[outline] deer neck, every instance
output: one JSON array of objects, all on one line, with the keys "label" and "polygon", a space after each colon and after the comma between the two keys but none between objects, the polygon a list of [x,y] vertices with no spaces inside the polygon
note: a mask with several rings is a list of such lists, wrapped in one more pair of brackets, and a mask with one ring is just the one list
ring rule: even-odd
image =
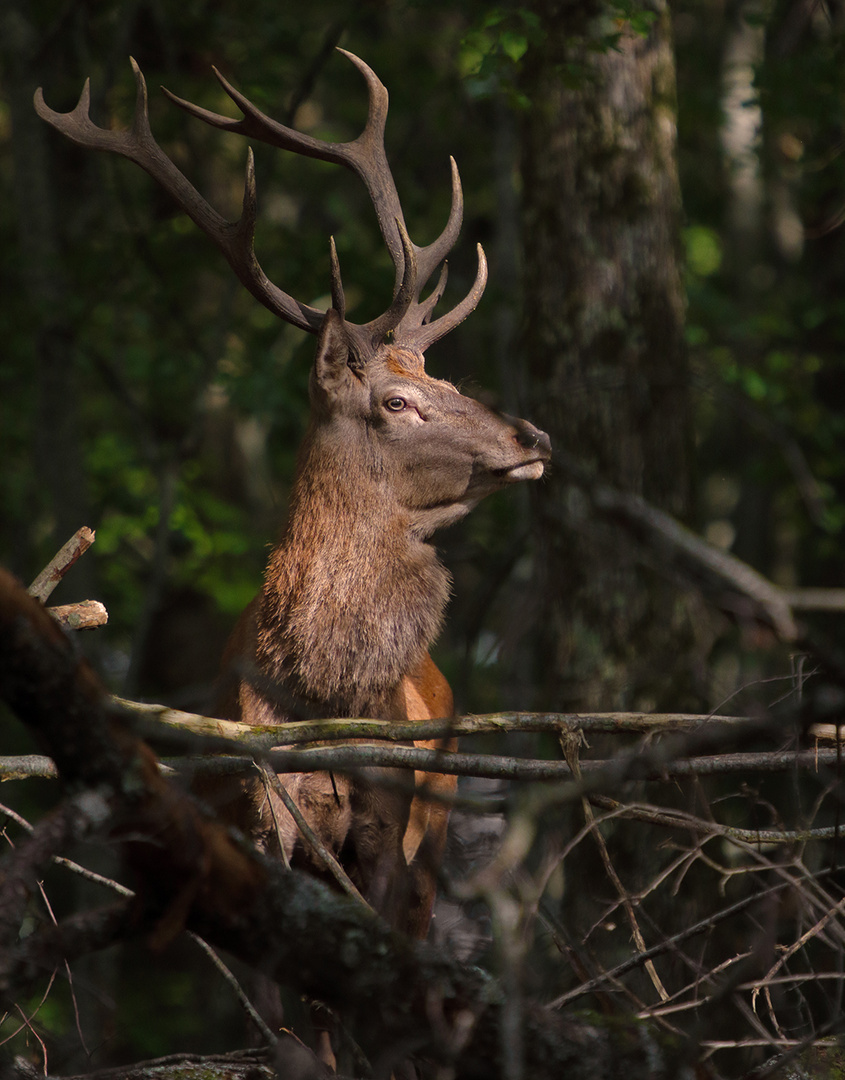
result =
[{"label": "deer neck", "polygon": [[362,471],[360,461],[345,461],[343,452],[336,455],[332,468],[327,468],[325,453],[312,468],[306,448],[292,496],[288,526],[270,561],[258,610],[257,665],[263,676],[269,679],[288,715],[398,717],[402,712],[400,684],[404,675],[416,668],[440,630],[450,590],[450,577],[431,546],[413,535],[408,514],[395,504],[385,480]]}]

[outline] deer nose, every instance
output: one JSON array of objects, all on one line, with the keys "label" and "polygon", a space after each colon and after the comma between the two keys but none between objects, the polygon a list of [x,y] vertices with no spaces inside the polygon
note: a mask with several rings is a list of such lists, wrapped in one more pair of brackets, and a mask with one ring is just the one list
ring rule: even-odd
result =
[{"label": "deer nose", "polygon": [[548,458],[551,454],[551,442],[548,434],[524,420],[518,419],[513,421],[515,429],[515,437],[520,446],[529,450],[537,450],[540,455]]}]

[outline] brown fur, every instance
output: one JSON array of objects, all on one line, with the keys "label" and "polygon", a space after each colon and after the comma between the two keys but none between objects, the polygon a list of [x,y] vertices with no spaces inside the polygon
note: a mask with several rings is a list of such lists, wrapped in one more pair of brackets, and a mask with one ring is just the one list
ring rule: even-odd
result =
[{"label": "brown fur", "polygon": [[[459,519],[483,496],[524,475],[539,475],[548,456],[548,438],[524,422],[506,419],[423,372],[421,354],[384,345],[363,369],[355,363],[342,321],[330,311],[321,334],[311,382],[312,419],[300,453],[286,529],[270,557],[262,591],[244,615],[227,650],[228,684],[221,700],[221,715],[259,725],[328,717],[370,717],[396,721],[417,721],[453,715],[452,694],[427,652],[442,624],[450,587],[449,576],[427,539],[435,529]],[[338,857],[367,899],[394,924],[421,938],[427,933],[449,814],[444,805],[424,798],[426,789],[446,795],[455,791],[455,778],[417,773],[415,798],[378,786],[379,772],[355,780],[325,773],[282,775],[281,779],[315,833]],[[229,819],[247,830],[264,850],[278,852],[280,841],[290,862],[322,873],[285,808],[256,783],[244,789],[222,782],[209,794]],[[452,750],[455,741],[419,743]]]}]

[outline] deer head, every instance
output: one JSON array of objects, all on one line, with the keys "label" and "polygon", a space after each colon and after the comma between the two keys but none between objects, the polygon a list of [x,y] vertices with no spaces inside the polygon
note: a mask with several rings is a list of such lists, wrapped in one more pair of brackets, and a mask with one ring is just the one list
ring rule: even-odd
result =
[{"label": "deer head", "polygon": [[485,495],[516,480],[540,478],[550,451],[547,437],[524,421],[502,417],[473,399],[459,393],[451,383],[427,376],[419,350],[397,345],[381,345],[363,368],[351,362],[353,353],[347,330],[337,313],[331,310],[324,320],[311,379],[312,422],[308,440],[319,442],[321,456],[333,458],[332,443],[345,455],[352,454],[360,482],[369,468],[380,498],[395,504],[395,509],[405,514],[410,531],[420,540],[463,516]]},{"label": "deer head", "polygon": [[[434,309],[443,294],[447,276],[445,258],[458,238],[464,205],[458,171],[452,158],[452,207],[442,234],[424,248],[411,243],[383,144],[389,97],[385,87],[365,62],[345,50],[339,50],[360,70],[369,88],[369,107],[365,129],[355,140],[345,143],[326,142],[298,132],[266,116],[213,69],[221,85],[243,114],[240,120],[216,114],[164,91],[176,105],[208,124],[293,152],[346,166],[364,180],[395,268],[393,299],[384,314],[362,325],[348,320],[339,264],[333,238],[330,243],[332,308],[329,313],[300,302],[268,280],[255,255],[256,191],[252,152],[248,151],[242,215],[236,223],[227,222],[196,190],[158,146],[149,127],[146,82],[135,60],[131,61],[136,81],[136,109],[131,131],[100,129],[89,117],[90,89],[87,81],[76,109],[64,115],[47,108],[40,88],[34,97],[38,115],[80,146],[124,155],[150,174],[219,248],[243,284],[260,302],[280,318],[308,332],[321,335],[311,379],[312,421],[311,441],[328,453],[327,437],[359,447],[362,468],[380,446],[382,463],[394,483],[386,487],[408,513],[409,528],[420,538],[461,517],[485,495],[513,481],[539,478],[551,453],[548,437],[524,421],[500,417],[445,382],[432,379],[424,371],[424,350],[459,324],[478,305],[487,280],[487,264],[480,244],[476,280],[465,298],[449,311],[433,319]],[[424,300],[421,292],[441,262],[439,281]]]}]

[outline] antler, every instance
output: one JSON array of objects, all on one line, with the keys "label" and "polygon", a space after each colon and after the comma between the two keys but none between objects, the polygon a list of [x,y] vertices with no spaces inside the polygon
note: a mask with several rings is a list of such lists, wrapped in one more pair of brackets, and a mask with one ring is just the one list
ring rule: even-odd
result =
[{"label": "antler", "polygon": [[[431,314],[446,285],[446,265],[435,288],[424,302],[419,295],[432,273],[456,243],[462,220],[463,204],[459,173],[452,158],[452,208],[441,236],[425,247],[417,247],[408,237],[397,191],[384,150],[384,131],[388,108],[388,91],[369,66],[353,54],[341,49],[365,77],[369,94],[368,118],[363,132],[352,142],[333,143],[302,134],[268,117],[213,69],[222,87],[244,114],[239,120],[219,115],[164,91],[173,103],[207,124],[307,156],[346,166],[362,178],[375,208],[379,226],[395,267],[394,298],[386,313],[362,326],[345,323],[367,353],[393,332],[395,342],[414,347],[421,352],[460,323],[478,304],[486,283],[486,259],[478,244],[478,271],[474,285],[461,303],[431,323]],[[150,132],[146,83],[136,62],[131,60],[137,86],[135,115],[130,131],[116,132],[97,127],[89,118],[90,84],[87,80],[78,104],[71,113],[61,114],[46,107],[40,87],[35,94],[35,109],[41,117],[73,141],[86,148],[111,151],[131,159],[151,175],[220,249],[242,283],[258,300],[279,317],[304,330],[317,333],[326,312],[301,303],[268,280],[254,254],[256,194],[252,151],[248,152],[242,215],[236,223],[227,222],[197,191],[160,148]],[[345,307],[337,256],[332,242],[332,303],[343,317]]]},{"label": "antler", "polygon": [[79,102],[73,112],[60,114],[47,107],[40,87],[35,93],[35,107],[39,116],[81,147],[117,153],[135,162],[172,195],[177,203],[222,252],[240,280],[257,299],[279,317],[309,332],[318,332],[325,313],[316,308],[300,303],[269,281],[257,261],[254,251],[254,234],[256,215],[256,195],[253,156],[248,152],[242,214],[237,222],[229,223],[206,201],[164,153],[153,138],[149,124],[146,83],[137,63],[130,58],[136,81],[136,109],[130,131],[111,131],[99,127],[90,120],[90,80],[86,80]]}]

